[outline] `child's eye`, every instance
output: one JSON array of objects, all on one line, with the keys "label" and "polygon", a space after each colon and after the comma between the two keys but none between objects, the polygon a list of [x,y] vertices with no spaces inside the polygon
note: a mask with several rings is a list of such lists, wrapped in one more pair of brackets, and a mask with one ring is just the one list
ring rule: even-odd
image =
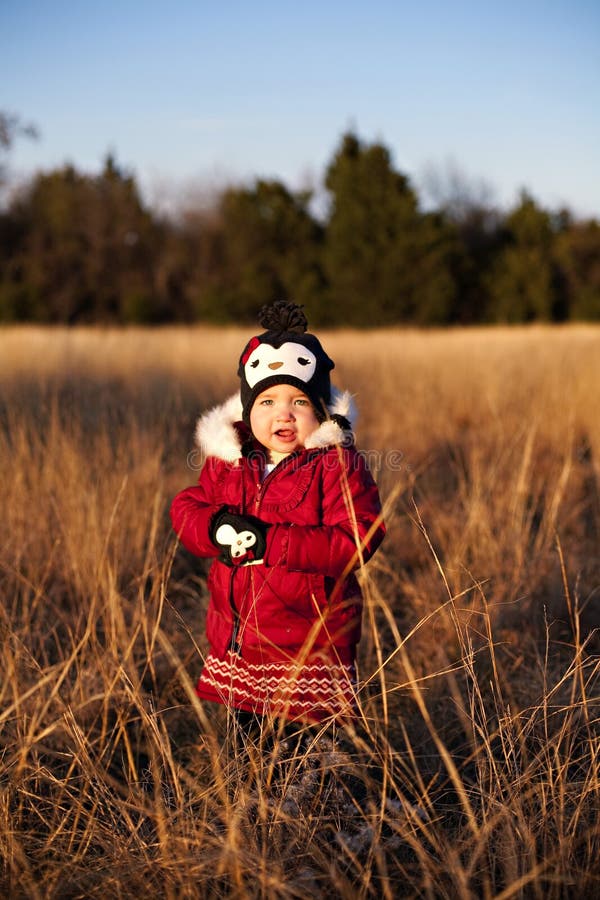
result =
[{"label": "child's eye", "polygon": [[262,405],[268,406],[272,405],[273,401],[270,399],[265,399],[259,402]]},{"label": "child's eye", "polygon": [[297,405],[305,406],[309,405],[309,401],[303,398],[299,398],[295,401]]}]

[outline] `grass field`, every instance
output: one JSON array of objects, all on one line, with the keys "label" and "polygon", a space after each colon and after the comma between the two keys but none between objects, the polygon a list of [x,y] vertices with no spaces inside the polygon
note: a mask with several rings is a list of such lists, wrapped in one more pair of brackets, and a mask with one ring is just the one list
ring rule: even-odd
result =
[{"label": "grass field", "polygon": [[270,759],[234,755],[225,710],[200,705],[192,693],[205,649],[206,565],[178,548],[167,517],[171,496],[198,477],[192,441],[195,416],[236,389],[237,358],[249,330],[178,329],[117,331],[17,328],[0,331],[0,640],[0,895],[12,898],[374,897],[473,898],[579,898],[600,896],[600,638],[600,327],[574,327],[439,331],[336,332],[322,337],[335,362],[334,383],[353,390],[361,414],[356,429],[384,498],[388,536],[361,577],[365,596],[364,634],[360,649],[361,719],[336,745],[323,741],[289,765],[284,784],[273,785]]}]

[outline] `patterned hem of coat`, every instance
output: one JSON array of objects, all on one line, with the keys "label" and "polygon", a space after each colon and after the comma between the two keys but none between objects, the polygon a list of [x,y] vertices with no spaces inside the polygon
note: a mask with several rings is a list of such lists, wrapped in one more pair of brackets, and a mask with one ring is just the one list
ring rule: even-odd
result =
[{"label": "patterned hem of coat", "polygon": [[330,718],[341,720],[354,718],[356,714],[356,675],[354,665],[312,658],[301,663],[297,660],[254,663],[230,651],[223,660],[209,652],[196,689],[198,697],[262,715],[271,715],[289,720],[303,720],[317,722]]}]

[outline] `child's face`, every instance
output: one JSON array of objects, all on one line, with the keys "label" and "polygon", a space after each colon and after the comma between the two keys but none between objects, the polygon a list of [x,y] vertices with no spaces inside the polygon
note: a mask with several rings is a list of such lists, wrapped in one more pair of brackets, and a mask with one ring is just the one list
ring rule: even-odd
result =
[{"label": "child's face", "polygon": [[256,439],[270,451],[271,459],[275,463],[304,445],[307,437],[320,425],[308,396],[294,386],[286,384],[279,384],[266,389],[255,400],[250,413],[250,423],[252,432]]}]

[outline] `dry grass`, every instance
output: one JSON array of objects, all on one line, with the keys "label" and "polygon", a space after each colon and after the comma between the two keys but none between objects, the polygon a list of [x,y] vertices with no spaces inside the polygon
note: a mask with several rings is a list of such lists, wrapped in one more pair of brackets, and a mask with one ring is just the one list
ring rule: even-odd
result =
[{"label": "dry grass", "polygon": [[186,463],[196,413],[235,389],[235,361],[247,333],[236,330],[84,331],[17,329],[0,331],[0,464],[3,472],[0,529],[1,643],[0,894],[12,898],[171,897],[278,897],[571,898],[600,894],[598,644],[600,569],[600,329],[581,327],[430,332],[336,333],[323,338],[337,364],[337,382],[356,391],[360,409],[359,445],[369,448],[387,510],[388,538],[363,576],[366,599],[365,632],[361,647],[362,719],[355,730],[303,750],[278,780],[269,754],[235,754],[225,711],[201,706],[192,694],[204,646],[205,564],[176,549],[166,513],[171,495],[196,478]]}]

